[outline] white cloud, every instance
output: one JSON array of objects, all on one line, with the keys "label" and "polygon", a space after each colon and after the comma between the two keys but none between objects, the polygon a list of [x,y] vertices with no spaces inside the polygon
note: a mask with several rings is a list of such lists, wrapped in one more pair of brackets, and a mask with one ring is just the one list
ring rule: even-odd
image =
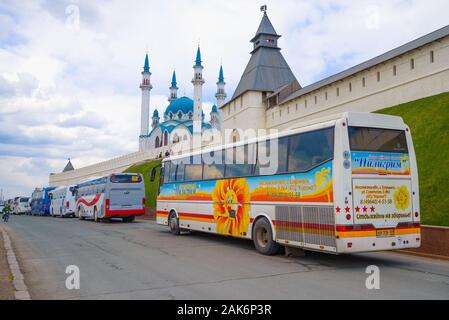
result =
[{"label": "white cloud", "polygon": [[[176,68],[179,89],[179,95],[192,95],[192,67],[198,41],[201,45],[206,83],[204,87],[204,112],[208,114],[213,103],[219,65],[223,61],[228,97],[232,95],[250,55],[252,46],[249,42],[256,30],[261,18],[259,11],[260,1],[210,1],[204,0],[178,1],[90,1],[86,0],[64,1],[22,1],[4,0],[0,5],[0,185],[11,196],[21,190],[28,192],[33,184],[46,184],[48,172],[61,171],[70,156],[77,167],[136,150],[140,123],[140,93],[139,86],[145,51],[149,50],[153,88],[151,98],[151,110],[157,107],[161,115],[166,105],[172,70]],[[449,5],[447,0],[414,1],[392,0],[339,0],[277,1],[267,1],[269,16],[276,30],[282,37],[279,42],[282,52],[301,84],[305,85],[382,53],[445,25]],[[79,7],[79,28],[68,28],[66,9],[69,4]],[[36,178],[23,168],[37,162],[33,169]]]}]

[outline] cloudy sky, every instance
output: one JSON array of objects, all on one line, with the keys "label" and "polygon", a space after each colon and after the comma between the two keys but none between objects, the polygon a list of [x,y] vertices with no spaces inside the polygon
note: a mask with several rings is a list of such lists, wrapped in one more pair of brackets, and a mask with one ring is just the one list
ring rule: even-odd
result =
[{"label": "cloudy sky", "polygon": [[153,87],[150,108],[162,110],[167,106],[167,95],[172,70],[176,69],[181,94],[192,95],[192,67],[198,42],[202,49],[205,80],[205,113],[209,111],[212,104],[219,66],[222,60],[226,79],[228,96],[232,95],[248,59],[251,48],[249,41],[256,31],[261,18],[260,5],[267,3],[269,16],[277,32],[282,35],[279,43],[285,57],[299,81],[304,86],[380,54],[448,24],[449,1],[445,0],[316,0],[278,1],[150,0],[141,1],[71,0],[0,0],[0,187],[7,198],[20,194],[28,196],[35,187],[48,184],[48,172],[60,172],[70,156],[76,168],[137,150],[140,121],[140,92],[139,85],[146,49],[149,53]]}]

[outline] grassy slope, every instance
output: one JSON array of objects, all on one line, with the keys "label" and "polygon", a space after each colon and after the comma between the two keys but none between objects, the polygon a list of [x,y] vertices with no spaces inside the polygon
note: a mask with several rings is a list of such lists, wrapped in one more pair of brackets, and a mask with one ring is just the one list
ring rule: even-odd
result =
[{"label": "grassy slope", "polygon": [[423,224],[449,226],[449,196],[447,192],[449,191],[449,93],[446,93],[414,101],[378,111],[378,113],[401,116],[411,129],[415,150],[417,156],[420,190],[420,204]]},{"label": "grassy slope", "polygon": [[156,202],[157,192],[160,174],[160,169],[157,170],[156,179],[152,182],[150,181],[150,177],[152,169],[160,164],[162,160],[152,160],[154,161],[149,161],[142,164],[134,165],[129,168],[124,172],[131,173],[139,173],[143,174],[144,178],[146,193],[145,195],[146,199],[146,207],[152,209],[156,208]]}]

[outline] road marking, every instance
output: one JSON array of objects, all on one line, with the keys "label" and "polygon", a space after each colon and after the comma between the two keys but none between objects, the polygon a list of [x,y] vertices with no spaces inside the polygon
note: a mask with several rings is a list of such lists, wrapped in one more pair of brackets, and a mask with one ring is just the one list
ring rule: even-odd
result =
[{"label": "road marking", "polygon": [[10,238],[4,226],[0,225],[0,229],[3,236],[4,242],[4,246],[10,271],[13,277],[12,283],[16,291],[14,293],[16,300],[31,300],[31,297],[29,293],[26,285],[24,281],[24,277],[20,270],[20,267],[13,249]]}]

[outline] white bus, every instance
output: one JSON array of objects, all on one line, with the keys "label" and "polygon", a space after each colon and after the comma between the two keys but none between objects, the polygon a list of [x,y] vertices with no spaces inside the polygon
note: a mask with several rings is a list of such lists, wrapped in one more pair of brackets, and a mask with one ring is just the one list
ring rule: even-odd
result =
[{"label": "white bus", "polygon": [[[168,225],[174,234],[180,234],[180,230],[195,230],[230,236],[252,239],[257,250],[263,254],[275,254],[281,245],[336,254],[411,248],[419,247],[421,242],[418,179],[417,164],[410,130],[400,117],[363,113],[343,113],[314,121],[292,130],[282,132],[277,136],[265,137],[168,159],[163,162],[163,175],[157,201],[157,224]],[[223,159],[222,163],[205,164],[194,160],[205,159]],[[266,162],[267,155],[277,164],[273,171],[267,174],[271,165]]]},{"label": "white bus", "polygon": [[13,204],[12,213],[17,215],[22,214],[26,214],[30,208],[29,201],[29,197],[15,197],[14,200]]},{"label": "white bus", "polygon": [[76,190],[74,185],[69,186],[65,186],[59,187],[51,191],[50,192],[50,197],[51,201],[50,208],[50,215],[54,217],[58,216],[63,217],[75,217],[76,199]]},{"label": "white bus", "polygon": [[76,194],[76,216],[80,219],[90,218],[97,222],[114,218],[121,218],[125,222],[130,222],[134,220],[136,216],[144,215],[145,211],[145,185],[141,174],[127,173],[119,173],[100,178],[97,178],[80,183],[75,186]]}]

